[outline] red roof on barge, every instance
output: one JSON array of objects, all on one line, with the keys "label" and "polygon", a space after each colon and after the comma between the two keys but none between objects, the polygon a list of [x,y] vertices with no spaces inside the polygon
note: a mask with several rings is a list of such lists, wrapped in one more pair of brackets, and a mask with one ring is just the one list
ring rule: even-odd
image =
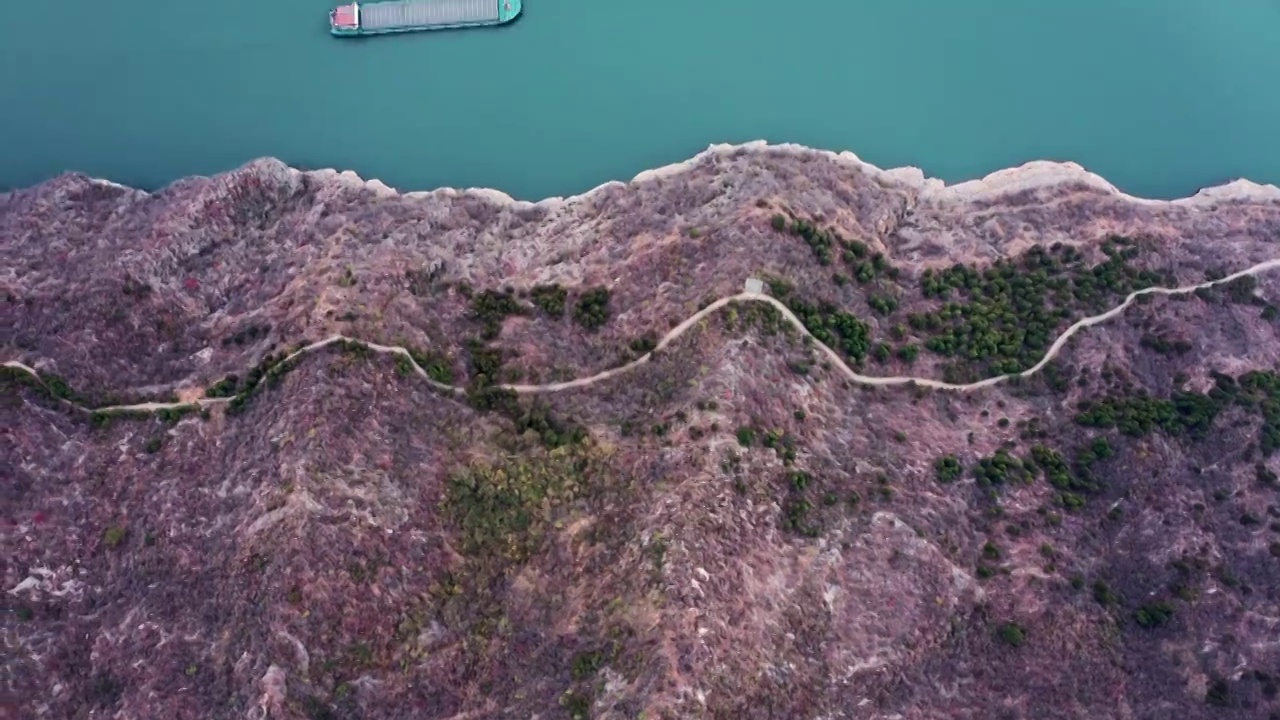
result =
[{"label": "red roof on barge", "polygon": [[356,9],[354,4],[350,4],[337,7],[331,13],[331,24],[336,27],[353,28],[357,26]]}]

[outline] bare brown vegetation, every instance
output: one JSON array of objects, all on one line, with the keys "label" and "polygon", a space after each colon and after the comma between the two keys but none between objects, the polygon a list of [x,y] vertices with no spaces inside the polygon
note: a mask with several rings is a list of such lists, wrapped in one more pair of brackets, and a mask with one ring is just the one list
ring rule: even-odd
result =
[{"label": "bare brown vegetation", "polygon": [[[0,249],[6,268],[4,357],[37,368],[44,385],[15,370],[4,375],[4,685],[22,717],[493,718],[1265,718],[1280,712],[1279,450],[1268,439],[1280,431],[1280,281],[1274,273],[1193,295],[1143,299],[1118,318],[1079,334],[1042,375],[967,394],[853,385],[766,304],[729,304],[630,372],[571,392],[516,398],[494,383],[571,380],[629,361],[709,300],[737,293],[748,276],[773,279],[775,294],[862,373],[969,379],[1024,366],[1036,323],[1060,328],[1151,282],[1189,284],[1280,256],[1280,204],[1224,202],[1217,206],[1137,205],[1089,188],[1061,187],[974,205],[934,201],[819,158],[742,154],[562,207],[499,206],[478,196],[390,197],[267,162],[145,195],[71,175],[0,198]],[[93,405],[213,392],[233,399],[204,411],[102,417],[68,410],[62,397]],[[389,357],[346,342],[284,364],[285,351],[335,333],[408,348],[434,379],[466,387],[466,394],[442,393]]]}]

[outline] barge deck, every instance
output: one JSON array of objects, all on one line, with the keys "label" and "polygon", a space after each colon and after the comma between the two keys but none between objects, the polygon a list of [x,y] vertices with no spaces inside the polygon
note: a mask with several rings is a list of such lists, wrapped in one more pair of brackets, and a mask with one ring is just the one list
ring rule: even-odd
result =
[{"label": "barge deck", "polygon": [[331,33],[338,36],[372,35],[427,30],[453,29],[499,25],[515,19],[522,10],[522,0],[386,0],[377,2],[361,3],[355,2],[335,8],[330,14]]}]

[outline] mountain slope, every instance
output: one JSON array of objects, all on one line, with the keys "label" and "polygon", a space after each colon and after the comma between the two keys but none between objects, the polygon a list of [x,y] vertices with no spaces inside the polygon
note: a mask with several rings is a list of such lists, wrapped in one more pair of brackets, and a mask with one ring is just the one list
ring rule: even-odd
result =
[{"label": "mountain slope", "polygon": [[[537,206],[479,192],[400,195],[344,174],[296,172],[270,160],[147,195],[72,174],[0,198],[6,280],[5,503],[5,683],[24,717],[318,717],[1099,718],[1118,717],[1253,718],[1279,713],[1280,525],[1276,473],[1280,471],[1280,269],[1172,296],[1143,295],[1114,319],[1078,332],[1040,373],[968,391],[862,385],[847,372],[967,383],[1032,368],[1075,320],[1106,312],[1143,287],[1190,287],[1280,258],[1280,190],[1237,184],[1173,204],[1128,199],[1084,173],[1036,165],[976,187],[943,188],[901,171],[883,172],[830,154],[758,146],[714,149],[684,167]],[[639,364],[668,331],[711,302],[740,292],[755,277],[810,331],[807,339],[777,307],[747,297],[714,311]],[[159,413],[88,411],[108,404],[178,402]],[[354,339],[287,359],[286,351],[337,333]],[[551,393],[544,385],[626,368],[583,386]],[[364,342],[406,347],[415,361],[369,348]]]}]

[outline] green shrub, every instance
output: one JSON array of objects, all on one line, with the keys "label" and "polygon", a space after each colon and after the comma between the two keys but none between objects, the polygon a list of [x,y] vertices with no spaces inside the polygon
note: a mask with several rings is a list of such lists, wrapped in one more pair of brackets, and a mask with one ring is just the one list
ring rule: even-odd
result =
[{"label": "green shrub", "polygon": [[821,534],[821,528],[808,521],[808,512],[814,508],[809,501],[793,493],[783,503],[783,528],[788,531],[793,532],[804,537],[815,538]]},{"label": "green shrub", "polygon": [[205,390],[205,397],[212,398],[222,398],[231,397],[236,394],[239,382],[238,376],[234,374],[229,374]]},{"label": "green shrub", "polygon": [[521,305],[510,291],[501,291],[487,290],[473,296],[471,300],[471,312],[473,317],[481,323],[482,327],[481,337],[486,340],[495,338],[499,333],[503,322],[508,316],[527,314],[527,309]]},{"label": "green shrub", "polygon": [[609,304],[611,295],[609,289],[602,287],[596,287],[585,292],[579,297],[574,309],[574,319],[580,326],[589,331],[595,331],[604,325],[608,321],[610,314]]},{"label": "green shrub", "polygon": [[793,295],[788,294],[780,298],[815,338],[824,344],[858,361],[863,360],[872,349],[869,326],[852,314],[845,312],[828,302],[814,304]]},{"label": "green shrub", "polygon": [[1105,606],[1113,605],[1119,602],[1119,598],[1115,594],[1103,580],[1097,580],[1093,586],[1093,597],[1098,604]]},{"label": "green shrub", "polygon": [[103,537],[103,541],[106,546],[113,548],[120,546],[124,542],[127,537],[128,532],[126,528],[119,526],[110,526],[104,532]]},{"label": "green shrub", "polygon": [[575,679],[581,680],[595,675],[604,664],[604,658],[601,652],[596,651],[580,653],[574,657],[572,667],[572,674]]},{"label": "green shrub", "polygon": [[501,348],[490,347],[479,341],[473,340],[468,342],[468,350],[470,362],[470,368],[473,379],[483,376],[486,382],[493,382],[497,375],[503,363],[503,354]]},{"label": "green shrub", "polygon": [[897,299],[891,296],[879,295],[872,295],[867,298],[868,305],[881,315],[888,315],[892,313],[897,309],[899,304]]},{"label": "green shrub", "polygon": [[793,490],[800,492],[804,491],[811,481],[812,477],[809,473],[798,470],[787,473],[789,483]]},{"label": "green shrub", "polygon": [[1137,623],[1143,628],[1153,628],[1165,625],[1172,619],[1175,609],[1170,603],[1161,601],[1145,604],[1136,611],[1134,616]]},{"label": "green shrub", "polygon": [[642,356],[651,352],[657,347],[658,337],[656,331],[650,330],[640,337],[632,340],[629,345],[631,351],[638,356]]},{"label": "green shrub", "polygon": [[547,315],[553,318],[560,318],[564,315],[567,297],[567,291],[557,284],[539,285],[532,288],[531,297],[533,303]]},{"label": "green shrub", "polygon": [[559,701],[560,705],[565,709],[569,716],[570,720],[586,720],[590,717],[591,701],[586,695],[576,692],[572,689],[568,689],[562,694]]},{"label": "green shrub", "polygon": [[40,377],[48,391],[54,399],[65,400],[71,400],[77,398],[77,393],[74,391],[66,380],[59,376],[51,373],[41,373]]},{"label": "green shrub", "polygon": [[1225,679],[1219,677],[1214,679],[1211,683],[1207,691],[1205,700],[1206,704],[1218,707],[1226,707],[1230,705],[1230,687],[1228,683]]},{"label": "green shrub", "polygon": [[1029,482],[1033,476],[1029,469],[1025,467],[1022,461],[1011,455],[1003,448],[996,451],[992,456],[979,459],[973,470],[973,474],[980,485],[1001,485],[1014,482]]},{"label": "green shrub", "polygon": [[410,348],[406,348],[413,361],[433,380],[440,383],[451,385],[455,380],[455,375],[453,365],[443,354]]},{"label": "green shrub", "polygon": [[1024,629],[1015,623],[1002,623],[997,630],[997,637],[1003,643],[1012,647],[1021,647],[1025,642],[1025,637],[1026,633]]},{"label": "green shrub", "polygon": [[963,468],[959,460],[953,455],[948,455],[938,459],[934,466],[936,475],[939,482],[947,483],[951,482],[960,477],[963,472]]}]

